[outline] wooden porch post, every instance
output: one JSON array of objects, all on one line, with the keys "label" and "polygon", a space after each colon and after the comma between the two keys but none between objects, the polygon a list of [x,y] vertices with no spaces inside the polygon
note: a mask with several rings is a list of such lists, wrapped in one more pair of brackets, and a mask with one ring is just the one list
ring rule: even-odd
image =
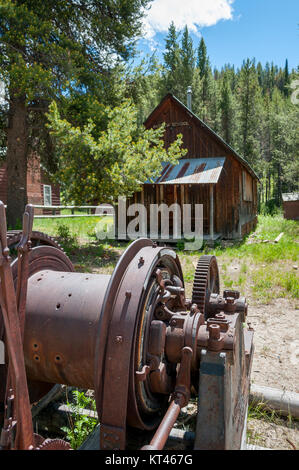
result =
[{"label": "wooden porch post", "polygon": [[210,186],[210,235],[212,241],[214,238],[214,186],[212,183]]},{"label": "wooden porch post", "polygon": [[177,203],[177,185],[174,184],[174,203]]},{"label": "wooden porch post", "polygon": [[142,186],[141,197],[141,204],[144,205],[144,186]]},{"label": "wooden porch post", "polygon": [[184,218],[184,199],[185,201],[184,188],[185,188],[183,184],[180,185],[181,193],[181,215],[182,219],[181,224],[182,224],[181,231],[183,237],[184,235],[184,226],[183,222]]},{"label": "wooden porch post", "polygon": [[[164,202],[164,185],[162,184],[160,184],[160,204],[163,204]],[[159,220],[158,222],[158,232],[161,236],[162,228],[162,227],[163,226],[159,225]],[[162,225],[162,216],[161,218],[161,223]],[[160,218],[159,219],[160,221]]]}]

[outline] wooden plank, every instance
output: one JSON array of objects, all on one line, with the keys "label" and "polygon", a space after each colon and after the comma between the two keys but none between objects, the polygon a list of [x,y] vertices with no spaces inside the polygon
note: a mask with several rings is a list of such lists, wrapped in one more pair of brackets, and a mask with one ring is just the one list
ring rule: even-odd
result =
[{"label": "wooden plank", "polygon": [[211,183],[210,188],[210,235],[212,241],[214,238],[214,187]]},{"label": "wooden plank", "polygon": [[66,387],[65,385],[56,384],[37,404],[32,406],[31,410],[33,419],[38,414],[42,411],[42,410],[48,406],[48,404],[58,399],[62,396],[65,391]]},{"label": "wooden plank", "polygon": [[284,234],[284,232],[281,232],[278,236],[274,241],[274,243],[278,243]]}]

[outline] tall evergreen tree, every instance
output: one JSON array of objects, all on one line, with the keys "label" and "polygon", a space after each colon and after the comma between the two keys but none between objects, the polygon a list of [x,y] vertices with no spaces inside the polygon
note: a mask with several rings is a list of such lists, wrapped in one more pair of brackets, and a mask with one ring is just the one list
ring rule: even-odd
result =
[{"label": "tall evergreen tree", "polygon": [[60,100],[74,88],[84,93],[87,89],[102,90],[117,57],[124,60],[128,59],[134,51],[134,42],[136,35],[140,33],[142,15],[150,0],[129,0],[125,2],[121,0],[90,1],[74,0],[48,0],[43,2],[31,0],[0,0],[0,80],[4,81],[8,91],[9,101],[9,121],[7,131],[7,172],[10,183],[8,187],[8,224],[13,227],[21,218],[27,199],[26,181],[27,169],[27,159],[31,143],[38,141],[37,134],[33,132],[34,139],[29,140],[33,130],[38,126],[45,132],[45,126],[39,124],[45,121],[44,114],[52,98]]},{"label": "tall evergreen tree", "polygon": [[181,78],[182,94],[185,93],[186,95],[187,87],[192,84],[194,71],[195,67],[195,56],[193,46],[193,42],[188,30],[187,26],[185,26],[183,33],[181,44],[180,55],[180,68],[181,66],[180,74]]},{"label": "tall evergreen tree", "polygon": [[179,35],[176,30],[174,23],[173,21],[169,27],[165,45],[165,53],[163,54],[165,71],[164,74],[164,87],[166,92],[170,92],[178,96],[180,89],[180,76],[181,68],[180,70],[181,61],[179,41],[178,42]]},{"label": "tall evergreen tree", "polygon": [[209,58],[207,54],[207,48],[204,40],[202,36],[200,43],[198,47],[197,56],[197,65],[199,69],[201,78],[205,75],[209,67],[210,67]]},{"label": "tall evergreen tree", "polygon": [[240,152],[250,164],[254,165],[258,159],[259,153],[259,117],[261,114],[261,97],[257,74],[255,68],[254,61],[247,59],[247,61],[243,63],[239,76],[238,95],[238,102],[239,114],[238,119],[239,123],[238,138],[238,147]]},{"label": "tall evergreen tree", "polygon": [[235,108],[233,95],[231,90],[231,86],[228,74],[226,73],[223,78],[221,89],[220,109],[221,117],[221,134],[224,139],[228,144],[233,145],[234,135]]},{"label": "tall evergreen tree", "polygon": [[286,59],[286,61],[284,71],[284,84],[283,82],[284,88],[284,94],[287,98],[289,95],[289,89],[288,87],[290,83],[289,76],[289,70],[288,63],[288,59]]}]

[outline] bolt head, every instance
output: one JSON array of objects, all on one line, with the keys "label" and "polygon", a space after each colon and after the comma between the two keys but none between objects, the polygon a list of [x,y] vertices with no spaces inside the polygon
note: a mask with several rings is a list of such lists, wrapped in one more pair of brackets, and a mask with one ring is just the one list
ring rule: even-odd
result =
[{"label": "bolt head", "polygon": [[220,325],[215,324],[211,324],[210,326],[209,324],[209,337],[210,339],[214,339],[218,340],[220,337]]}]

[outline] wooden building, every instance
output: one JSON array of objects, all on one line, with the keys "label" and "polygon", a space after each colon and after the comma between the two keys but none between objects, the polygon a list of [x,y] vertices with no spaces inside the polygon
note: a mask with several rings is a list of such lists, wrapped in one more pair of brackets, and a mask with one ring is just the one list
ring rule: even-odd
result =
[{"label": "wooden building", "polygon": [[[28,203],[35,205],[43,205],[47,206],[56,205],[60,205],[60,186],[51,182],[48,174],[42,167],[40,163],[40,159],[38,155],[32,154],[28,162],[27,169],[27,193]],[[0,198],[6,205],[7,201],[7,188],[8,182],[7,177],[6,164],[4,163],[0,168]],[[46,214],[51,212],[46,210],[36,209],[35,212],[37,214],[42,213]]]},{"label": "wooden building", "polygon": [[[175,139],[180,132],[183,136],[183,146],[187,149],[187,153],[176,166],[164,163],[161,175],[153,181],[144,182],[141,192],[137,192],[127,202],[128,206],[133,203],[143,203],[147,209],[149,223],[149,206],[155,203],[160,204],[164,202],[169,206],[174,203],[178,203],[182,208],[184,204],[191,204],[192,209],[197,204],[203,204],[203,223],[204,239],[208,240],[241,238],[255,228],[257,221],[257,189],[258,177],[248,163],[218,135],[191,111],[191,104],[187,107],[171,94],[167,94],[149,116],[145,122],[146,128],[156,128],[166,122],[164,138],[166,149]],[[194,211],[191,218],[194,225]]]},{"label": "wooden building", "polygon": [[282,194],[283,206],[284,214],[284,218],[291,220],[299,220],[299,193],[284,193]]}]

